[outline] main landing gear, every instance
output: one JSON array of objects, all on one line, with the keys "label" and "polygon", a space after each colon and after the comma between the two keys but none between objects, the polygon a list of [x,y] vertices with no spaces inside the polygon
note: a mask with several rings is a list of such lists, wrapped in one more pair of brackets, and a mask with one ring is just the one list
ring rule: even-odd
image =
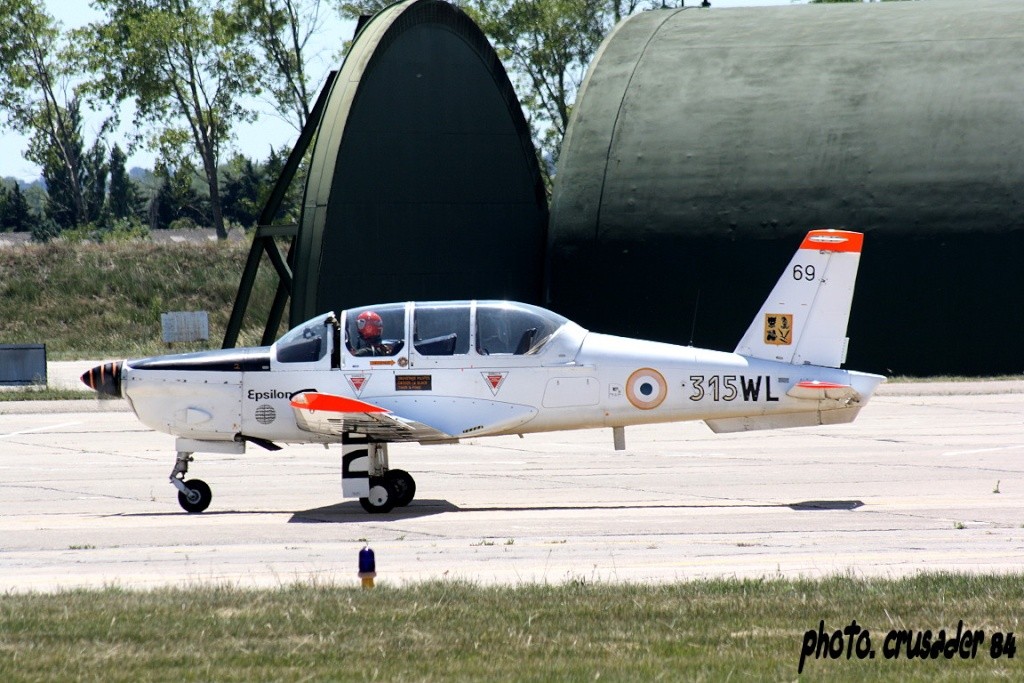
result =
[{"label": "main landing gear", "polygon": [[[362,508],[370,513],[387,513],[395,508],[409,505],[416,495],[416,483],[412,476],[404,470],[388,468],[387,443],[374,443],[364,439],[352,443],[347,436],[343,445],[343,465],[342,470],[343,492],[348,497],[358,497]],[[169,478],[171,483],[178,491],[178,501],[182,508],[189,513],[201,513],[208,508],[212,500],[211,488],[203,481],[198,479],[185,479],[190,463],[194,460],[192,451],[178,451],[175,464]]]},{"label": "main landing gear", "polygon": [[191,452],[178,451],[174,468],[170,476],[170,481],[178,490],[178,501],[182,508],[189,513],[200,513],[208,508],[212,499],[212,493],[210,488],[204,481],[197,479],[185,481],[184,477],[188,470],[188,464],[194,459]]},{"label": "main landing gear", "polygon": [[395,469],[385,471],[382,476],[370,476],[369,481],[369,496],[358,499],[365,511],[372,513],[386,513],[397,507],[407,506],[414,499],[416,488],[415,481],[409,473],[403,470]]},{"label": "main landing gear", "polygon": [[344,497],[358,497],[362,508],[369,513],[388,513],[396,507],[406,507],[415,497],[416,483],[410,474],[403,470],[390,468],[388,462],[388,443],[370,441],[366,435],[346,433],[342,441],[342,487]]}]

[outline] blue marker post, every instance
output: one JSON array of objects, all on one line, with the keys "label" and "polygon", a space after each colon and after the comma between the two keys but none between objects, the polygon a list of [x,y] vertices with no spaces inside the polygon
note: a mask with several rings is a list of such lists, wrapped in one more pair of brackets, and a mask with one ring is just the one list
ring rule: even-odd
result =
[{"label": "blue marker post", "polygon": [[365,589],[370,589],[374,587],[374,579],[376,575],[375,566],[375,558],[374,551],[366,545],[359,553],[359,558],[358,565],[359,569],[358,574],[362,581],[362,587]]}]

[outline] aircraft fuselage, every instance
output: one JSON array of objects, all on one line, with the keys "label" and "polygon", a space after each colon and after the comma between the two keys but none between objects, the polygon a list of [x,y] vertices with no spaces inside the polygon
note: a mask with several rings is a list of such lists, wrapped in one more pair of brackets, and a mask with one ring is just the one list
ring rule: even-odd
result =
[{"label": "aircraft fuselage", "polygon": [[[371,365],[382,360],[351,357],[333,369],[325,360],[310,367],[271,367],[269,348],[224,352],[227,363],[217,366],[207,357],[194,367],[179,356],[174,363],[149,360],[124,368],[123,391],[142,422],[155,430],[198,440],[235,440],[238,435],[288,443],[338,441],[333,438],[303,430],[295,421],[289,401],[300,392],[311,391],[349,397],[387,408],[397,414],[437,415],[436,420],[457,427],[445,432],[452,438],[682,421],[807,415],[806,425],[851,421],[861,403],[838,407],[829,399],[797,398],[789,394],[797,383],[812,380],[851,387],[868,397],[882,378],[865,373],[752,359],[735,354],[584,332],[577,327],[552,340],[543,356],[500,356],[417,358],[414,352],[403,367]],[[815,404],[826,402],[824,413]]]}]

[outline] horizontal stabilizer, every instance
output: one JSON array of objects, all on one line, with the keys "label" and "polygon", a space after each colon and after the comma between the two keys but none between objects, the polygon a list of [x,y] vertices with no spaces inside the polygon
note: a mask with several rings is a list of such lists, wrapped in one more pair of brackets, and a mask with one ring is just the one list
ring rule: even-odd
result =
[{"label": "horizontal stabilizer", "polygon": [[787,393],[788,396],[799,399],[818,400],[855,401],[861,398],[859,394],[853,387],[849,385],[813,380],[797,382]]}]

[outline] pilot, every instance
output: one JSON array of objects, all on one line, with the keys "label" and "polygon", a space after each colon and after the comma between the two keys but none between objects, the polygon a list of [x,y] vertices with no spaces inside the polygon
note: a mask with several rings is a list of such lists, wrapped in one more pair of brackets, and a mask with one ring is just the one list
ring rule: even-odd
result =
[{"label": "pilot", "polygon": [[354,351],[354,356],[382,356],[393,355],[392,345],[382,340],[383,326],[381,317],[375,311],[364,311],[357,316],[356,325],[359,337],[359,348]]}]

